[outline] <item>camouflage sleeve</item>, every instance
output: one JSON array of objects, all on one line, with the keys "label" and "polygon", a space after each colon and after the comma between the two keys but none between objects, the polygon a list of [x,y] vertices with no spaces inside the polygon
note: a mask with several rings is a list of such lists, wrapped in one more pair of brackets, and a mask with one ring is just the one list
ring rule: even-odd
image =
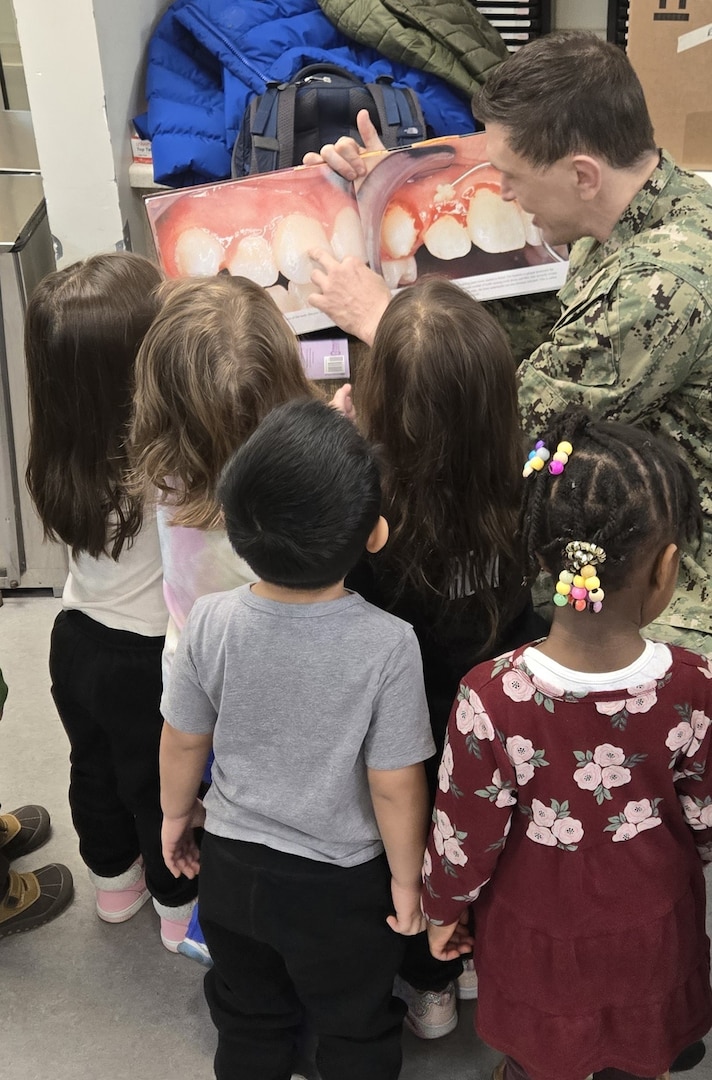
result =
[{"label": "camouflage sleeve", "polygon": [[700,351],[701,333],[710,336],[709,315],[697,290],[670,271],[649,266],[638,266],[620,276],[608,293],[594,295],[581,304],[573,303],[554,326],[551,339],[540,346],[519,368],[519,397],[524,431],[533,437],[547,424],[552,414],[560,411],[570,402],[587,406],[595,416],[635,422],[658,410],[664,399],[686,381]]}]

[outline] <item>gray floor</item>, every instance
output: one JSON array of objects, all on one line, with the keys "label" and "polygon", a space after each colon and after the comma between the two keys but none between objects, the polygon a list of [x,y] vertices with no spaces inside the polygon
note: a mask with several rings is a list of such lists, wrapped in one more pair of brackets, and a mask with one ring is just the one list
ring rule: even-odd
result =
[{"label": "gray floor", "polygon": [[[29,870],[52,860],[66,863],[74,873],[76,892],[73,904],[59,919],[43,928],[0,941],[0,1002],[2,1006],[2,1034],[0,1038],[0,1077],[40,1080],[210,1080],[214,1034],[203,999],[201,971],[198,965],[168,953],[160,943],[157,917],[148,904],[129,923],[113,926],[98,921],[93,906],[93,892],[81,864],[67,806],[67,742],[50,700],[47,661],[49,631],[60,602],[50,597],[13,595],[0,607],[0,663],[11,691],[0,730],[0,796],[6,810],[27,802],[39,802],[51,810],[54,832],[47,846],[16,865]],[[405,1033],[403,1080],[486,1080],[499,1056],[478,1040],[472,1027],[472,1003],[463,1004],[457,1030],[447,1037],[427,1044]],[[686,1075],[692,1080],[712,1080],[712,1050],[701,1067]]]}]

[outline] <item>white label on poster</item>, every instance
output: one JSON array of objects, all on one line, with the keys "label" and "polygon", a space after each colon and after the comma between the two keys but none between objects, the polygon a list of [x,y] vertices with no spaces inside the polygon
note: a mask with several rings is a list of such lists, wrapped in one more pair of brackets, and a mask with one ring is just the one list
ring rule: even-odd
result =
[{"label": "white label on poster", "polygon": [[678,38],[677,52],[680,53],[708,41],[712,42],[712,22],[704,26],[682,35]]}]

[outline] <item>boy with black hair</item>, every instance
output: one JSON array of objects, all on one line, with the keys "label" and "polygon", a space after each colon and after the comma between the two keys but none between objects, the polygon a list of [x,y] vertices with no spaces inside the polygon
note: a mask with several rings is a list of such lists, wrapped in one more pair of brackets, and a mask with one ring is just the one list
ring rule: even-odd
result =
[{"label": "boy with black hair", "polygon": [[[391,995],[406,936],[422,930],[419,885],[429,806],[422,762],[434,753],[418,647],[412,627],[344,589],[344,577],[365,549],[375,553],[385,543],[389,529],[380,514],[380,480],[375,456],[350,421],[320,402],[292,402],[273,410],[225,466],[219,488],[230,542],[261,578],[256,584],[197,600],[182,636],[163,703],[165,721],[161,752],[164,856],[175,874],[201,871],[201,921],[214,966],[205,977],[206,996],[219,1037],[214,1069],[218,1080],[289,1080],[302,1021],[306,1016],[318,1037],[317,1064],[322,1080],[395,1080],[400,1071],[403,1003]],[[197,793],[210,746],[214,748],[213,784],[205,800],[205,837],[199,857],[192,829],[204,819]]]}]

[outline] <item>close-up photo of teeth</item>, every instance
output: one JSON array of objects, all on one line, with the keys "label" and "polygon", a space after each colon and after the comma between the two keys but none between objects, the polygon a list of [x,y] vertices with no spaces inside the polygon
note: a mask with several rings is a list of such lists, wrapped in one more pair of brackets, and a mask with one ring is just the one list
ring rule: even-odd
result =
[{"label": "close-up photo of teeth", "polygon": [[315,291],[310,279],[314,264],[308,253],[320,248],[340,260],[349,254],[366,261],[393,289],[413,283],[425,273],[442,273],[455,280],[566,261],[566,250],[549,248],[529,215],[515,202],[501,199],[500,174],[486,160],[486,135],[478,134],[457,139],[435,140],[392,152],[367,154],[368,174],[356,186],[343,180],[325,166],[303,167],[154,196],[146,203],[159,259],[169,277],[214,275],[220,273],[244,276],[267,288],[282,311],[288,315],[308,308],[307,297]]}]

